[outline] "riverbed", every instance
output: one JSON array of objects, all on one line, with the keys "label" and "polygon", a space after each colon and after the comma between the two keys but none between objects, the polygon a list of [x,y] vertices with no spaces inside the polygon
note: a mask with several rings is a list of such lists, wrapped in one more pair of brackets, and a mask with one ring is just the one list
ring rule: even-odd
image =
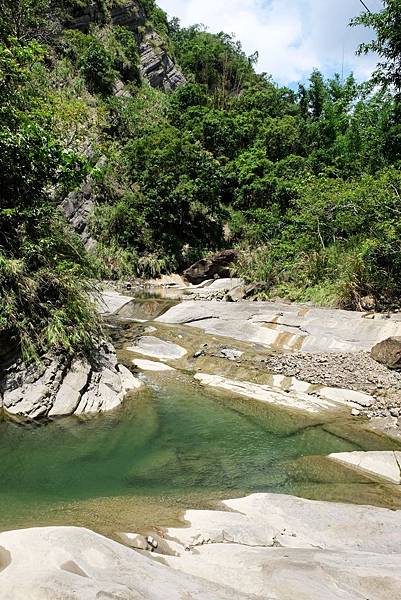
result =
[{"label": "riverbed", "polygon": [[0,423],[0,450],[2,458],[0,465],[0,530],[42,525],[81,525],[111,536],[117,531],[126,530],[140,531],[179,524],[184,509],[211,507],[219,499],[241,496],[251,492],[279,492],[317,499],[362,503],[401,508],[401,499],[398,486],[373,481],[328,460],[325,456],[332,452],[395,449],[395,442],[356,425],[349,419],[340,418],[327,420],[287,411],[252,400],[203,389],[188,374],[178,372],[146,375],[146,389],[127,398],[122,408],[111,413],[83,419],[72,417],[39,424],[21,425],[5,422]]}]

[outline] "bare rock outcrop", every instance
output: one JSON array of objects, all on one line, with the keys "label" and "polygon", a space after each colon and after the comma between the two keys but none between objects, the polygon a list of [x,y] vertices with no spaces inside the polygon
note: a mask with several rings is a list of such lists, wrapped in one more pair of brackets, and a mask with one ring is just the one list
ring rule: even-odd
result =
[{"label": "bare rock outcrop", "polygon": [[185,77],[169,55],[165,50],[160,36],[154,31],[148,31],[142,38],[139,48],[140,50],[140,69],[143,77],[147,79],[152,87],[162,89],[167,92],[175,89],[186,82]]},{"label": "bare rock outcrop", "polygon": [[90,216],[96,203],[96,195],[93,188],[93,182],[89,179],[79,189],[72,192],[66,197],[60,205],[60,209],[64,214],[68,221],[75,231],[81,238],[87,250],[95,247],[96,242],[92,236],[90,229]]},{"label": "bare rock outcrop", "polygon": [[74,414],[91,414],[109,411],[117,407],[122,403],[127,392],[139,388],[143,385],[127,368],[118,363],[113,346],[103,340],[99,345],[97,352],[91,361],[83,357],[70,358],[62,354],[49,354],[43,357],[41,362],[27,365],[22,360],[18,360],[3,370],[3,374],[0,381],[0,405],[6,415],[24,419],[32,419],[63,416]]},{"label": "bare rock outcrop", "polygon": [[[126,27],[136,35],[140,57],[140,70],[143,76],[151,86],[167,91],[173,90],[186,82],[184,76],[167,51],[164,43],[159,35],[149,24],[145,9],[138,0],[124,4],[114,4],[110,11],[110,20],[113,25]],[[92,24],[103,24],[107,19],[96,3],[90,1],[75,18],[69,20],[66,24],[67,28],[72,28],[87,32]],[[115,95],[122,95],[120,88]]]}]

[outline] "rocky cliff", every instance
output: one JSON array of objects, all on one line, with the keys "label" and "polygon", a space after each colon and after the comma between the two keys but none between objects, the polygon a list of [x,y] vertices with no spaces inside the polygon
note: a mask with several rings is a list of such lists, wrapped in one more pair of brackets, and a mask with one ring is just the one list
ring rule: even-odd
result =
[{"label": "rocky cliff", "polygon": [[101,24],[108,20],[115,26],[125,26],[135,34],[138,44],[140,56],[140,69],[143,76],[154,87],[169,91],[185,83],[185,78],[168,52],[160,36],[153,28],[149,22],[146,12],[138,0],[121,5],[113,5],[110,10],[110,14],[107,18],[95,2],[89,3],[78,16],[66,22],[67,27],[87,32],[92,24]]}]

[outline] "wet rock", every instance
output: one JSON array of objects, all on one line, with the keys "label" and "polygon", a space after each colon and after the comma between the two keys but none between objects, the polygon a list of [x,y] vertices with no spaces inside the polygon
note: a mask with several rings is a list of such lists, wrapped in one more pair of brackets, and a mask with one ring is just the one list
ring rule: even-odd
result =
[{"label": "wet rock", "polygon": [[390,482],[399,485],[401,484],[400,463],[401,453],[396,451],[354,451],[356,452],[333,453],[329,455],[330,459],[349,466],[354,469],[365,473],[373,475]]},{"label": "wet rock", "polygon": [[386,366],[390,369],[401,370],[401,336],[393,336],[380,342],[373,347],[371,351],[371,355],[374,360]]}]

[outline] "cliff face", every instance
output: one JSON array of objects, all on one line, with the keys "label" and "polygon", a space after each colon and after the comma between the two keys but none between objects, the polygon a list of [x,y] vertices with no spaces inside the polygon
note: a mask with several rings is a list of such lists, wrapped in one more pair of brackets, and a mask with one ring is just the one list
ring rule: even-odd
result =
[{"label": "cliff face", "polygon": [[[172,90],[186,82],[185,78],[165,48],[162,40],[158,33],[149,26],[146,13],[140,2],[134,1],[121,6],[111,6],[109,19],[113,25],[127,27],[135,34],[138,44],[140,56],[140,69],[144,78],[148,80],[151,86],[168,91]],[[83,10],[81,14],[66,23],[67,27],[87,32],[91,24],[101,24],[107,20],[96,4],[90,3]]]}]

